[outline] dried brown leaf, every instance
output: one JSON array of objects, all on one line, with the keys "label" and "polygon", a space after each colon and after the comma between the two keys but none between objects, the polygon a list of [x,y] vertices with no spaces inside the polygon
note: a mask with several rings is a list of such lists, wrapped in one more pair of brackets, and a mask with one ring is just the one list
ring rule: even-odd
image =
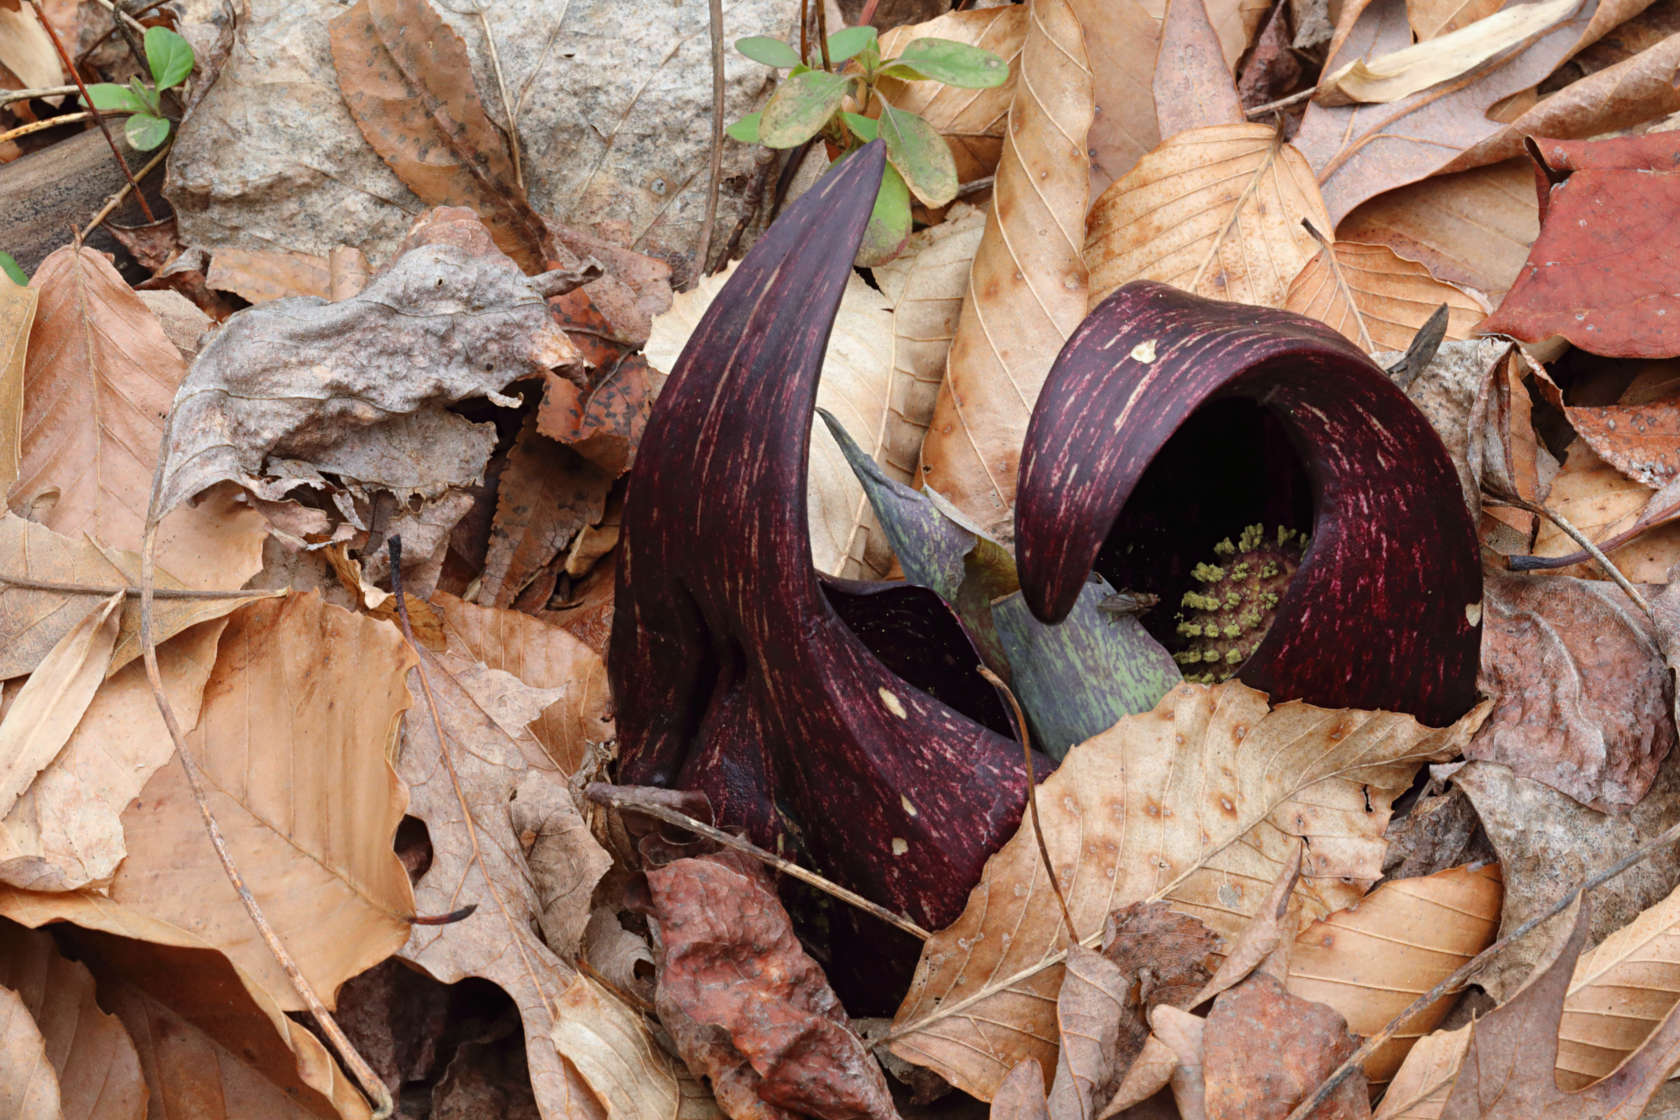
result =
[{"label": "dried brown leaf", "polygon": [[1491,572],[1486,575],[1482,673],[1482,690],[1495,697],[1495,707],[1466,750],[1466,757],[1503,763],[1520,775],[1546,783],[1595,809],[1622,812],[1643,798],[1675,744],[1670,670],[1659,652],[1649,618],[1611,582],[1545,574],[1522,575]]},{"label": "dried brown leaf", "polygon": [[407,186],[429,206],[470,206],[490,228],[498,246],[530,274],[542,272],[551,253],[549,232],[517,183],[508,139],[486,113],[475,87],[471,63],[464,43],[427,0],[364,0],[332,21],[330,31],[333,60],[346,103],[367,141]]},{"label": "dried brown leaf", "polygon": [[1092,76],[1077,17],[1067,0],[1033,0],[1005,141],[982,240],[975,258],[947,370],[922,452],[923,480],[984,527],[994,525],[1012,509],[1019,448],[1034,401],[1057,351],[1085,314],[1087,275],[1080,251],[1089,189],[1086,143],[1092,116]]},{"label": "dried brown leaf", "polygon": [[1453,1030],[1433,1032],[1418,1040],[1388,1087],[1374,1115],[1377,1120],[1438,1120],[1469,1041],[1470,1023]]},{"label": "dried brown leaf", "polygon": [[1245,123],[1244,111],[1203,0],[1168,0],[1152,83],[1159,135],[1170,138],[1193,129]]},{"label": "dried brown leaf", "polygon": [[[764,1115],[746,1099],[749,1092],[774,1109],[831,1120],[898,1120],[882,1070],[849,1027],[847,1018],[820,967],[803,950],[766,874],[757,864],[716,856],[680,859],[646,874],[661,943],[656,1006],[695,1075],[711,1077],[724,1111],[741,1120],[743,1103],[749,1115]],[[726,1094],[719,1080],[733,1086]]]},{"label": "dried brown leaf", "polygon": [[[1369,1036],[1385,1026],[1417,997],[1489,945],[1497,934],[1503,890],[1497,864],[1481,868],[1452,868],[1430,876],[1386,881],[1355,907],[1330,915],[1300,933],[1294,943],[1286,986],[1291,994],[1329,1006],[1342,1015],[1352,1033]],[[1376,1083],[1392,1078],[1416,1040],[1429,1033],[1451,1007],[1455,997],[1448,994],[1402,1023],[1388,1042],[1362,1063],[1365,1074]]]},{"label": "dried brown leaf", "polygon": [[[1172,690],[1153,712],[1130,717],[1076,748],[1039,789],[1044,838],[1081,939],[1094,943],[1109,912],[1130,902],[1161,897],[1223,935],[1233,935],[1256,909],[1305,834],[1313,836],[1298,893],[1304,923],[1354,902],[1379,874],[1388,805],[1408,784],[1420,760],[1455,755],[1486,711],[1480,707],[1448,730],[1429,730],[1400,714],[1323,710],[1293,701],[1269,710],[1264,696],[1235,682],[1213,687],[1183,685]],[[1016,834],[989,863],[961,918],[927,942],[914,982],[896,1018],[890,1042],[899,1056],[934,1069],[958,1087],[985,1099],[1022,1057],[1052,1063],[1050,1000],[1059,985],[1066,946],[1059,908],[1049,903],[1041,857],[1029,828]]]},{"label": "dried brown leaf", "polygon": [[1504,0],[1407,0],[1407,12],[1409,21],[1418,42],[1426,41],[1468,25],[1497,11]]},{"label": "dried brown leaf", "polygon": [[[68,1120],[142,1120],[146,1115],[146,1090],[134,1044],[118,1019],[98,1006],[94,981],[85,966],[62,957],[48,933],[26,930],[10,922],[0,922],[0,985],[19,996],[24,1010],[39,1026],[46,1057],[57,1080],[60,1111],[52,1115]],[[19,1087],[20,1081],[0,1074],[0,1085]],[[12,1057],[16,1052],[10,1042],[0,1050]],[[21,1117],[28,1114],[7,1109],[4,1115]]]},{"label": "dried brown leaf", "polygon": [[1119,1037],[1132,978],[1102,954],[1077,945],[1069,949],[1062,986],[1057,998],[1058,1052],[1056,1072],[1047,1099],[1053,1117],[1083,1117],[1091,1115],[1095,1106],[1110,1100],[1131,1055],[1118,1052]]},{"label": "dried brown leaf", "polygon": [[7,489],[18,476],[21,436],[24,372],[30,334],[36,311],[38,294],[34,288],[20,286],[7,279],[0,286],[0,490]]},{"label": "dried brown leaf", "polygon": [[1326,322],[1369,353],[1406,350],[1418,331],[1442,303],[1450,309],[1446,336],[1451,339],[1466,339],[1485,312],[1484,306],[1464,291],[1434,278],[1424,265],[1401,258],[1385,246],[1340,241],[1322,246],[1291,283],[1283,307]]},{"label": "dried brown leaf", "polygon": [[1147,3],[1142,0],[1070,0],[1081,24],[1088,55],[1104,61],[1092,71],[1095,114],[1088,132],[1087,148],[1090,159],[1090,196],[1094,199],[1161,141],[1151,89],[1165,3]]},{"label": "dried brown leaf", "polygon": [[895,108],[916,113],[929,122],[949,142],[960,182],[970,182],[994,173],[1002,149],[1004,129],[1017,81],[1017,66],[1028,23],[1028,7],[1008,5],[984,9],[951,11],[924,22],[893,27],[880,35],[879,44],[883,58],[894,58],[911,40],[930,36],[958,41],[989,50],[1007,60],[1011,76],[1003,85],[981,90],[965,89],[935,81],[909,81],[886,77],[877,85],[881,96]]},{"label": "dried brown leaf", "polygon": [[1091,305],[1131,280],[1154,279],[1209,297],[1273,307],[1282,306],[1291,282],[1318,249],[1301,221],[1328,230],[1330,222],[1307,164],[1293,146],[1284,143],[1269,125],[1232,123],[1179,133],[1146,156],[1092,205],[1084,256],[1091,273]]},{"label": "dried brown leaf", "polygon": [[43,1034],[19,994],[0,984],[0,1108],[6,1116],[22,1120],[63,1120],[58,1073],[48,1058]]},{"label": "dried brown leaf", "polygon": [[989,1114],[990,1120],[1050,1120],[1043,1073],[1037,1062],[1031,1059],[1023,1059],[1009,1074],[999,1086],[992,1100]]},{"label": "dried brown leaf", "polygon": [[311,296],[323,299],[332,299],[331,266],[327,257],[313,254],[278,250],[252,250],[218,248],[212,256],[206,281],[212,288],[235,293],[253,304],[294,296]]},{"label": "dried brown leaf", "polygon": [[564,444],[615,479],[628,470],[645,429],[654,396],[653,375],[646,358],[639,354],[625,354],[614,359],[605,368],[597,367],[586,389],[565,378],[551,373],[545,377],[543,399],[537,414],[537,431]]},{"label": "dried brown leaf", "polygon": [[[1205,1103],[1207,1120],[1281,1120],[1356,1048],[1342,1017],[1330,1008],[1289,993],[1274,977],[1259,973],[1216,998],[1203,1032]],[[1313,1120],[1355,1120],[1370,1116],[1367,1085],[1358,1073],[1344,1081],[1326,1102],[1310,1114]]]},{"label": "dried brown leaf", "polygon": [[[1658,526],[1619,546],[1605,548],[1606,555],[1627,578],[1637,583],[1665,583],[1671,566],[1680,561],[1680,526],[1671,520],[1677,511],[1671,502],[1656,503],[1652,491],[1603,460],[1583,438],[1570,444],[1561,469],[1553,481],[1544,504],[1593,540],[1607,545],[1651,520],[1649,513],[1657,514]],[[1548,519],[1541,520],[1533,549],[1534,555],[1553,557],[1579,554],[1578,544]],[[1590,580],[1608,578],[1595,561],[1586,560],[1557,572]]]}]

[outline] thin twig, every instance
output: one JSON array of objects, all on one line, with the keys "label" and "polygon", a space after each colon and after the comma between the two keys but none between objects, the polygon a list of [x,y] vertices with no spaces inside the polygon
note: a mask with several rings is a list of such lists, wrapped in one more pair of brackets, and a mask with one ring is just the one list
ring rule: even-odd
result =
[{"label": "thin twig", "polygon": [[[84,240],[122,204],[131,192],[131,184],[125,183],[101,208],[82,231],[81,236]],[[148,174],[162,163],[171,149],[174,141],[172,134],[169,139],[152,158],[137,172],[136,181],[143,181]]]},{"label": "thin twig", "polygon": [[1519,495],[1498,495],[1496,500],[1548,519],[1582,548],[1647,616],[1655,622],[1655,617],[1647,600],[1596,544],[1562,515],[1539,503],[1530,502]]},{"label": "thin twig", "polygon": [[895,913],[866,898],[732,834],[697,820],[669,807],[637,800],[602,783],[593,783],[585,789],[585,796],[595,802],[646,815],[680,827],[742,853],[863,911],[921,940],[927,940],[931,934],[909,918]]},{"label": "thin twig", "polygon": [[[113,20],[112,26],[107,29],[77,55],[78,65],[83,62],[96,50],[104,44],[107,39],[118,30],[121,25],[119,20]],[[138,19],[171,0],[153,0],[131,14],[130,18],[134,19],[137,26],[141,26],[143,31],[143,25],[138,24]]]},{"label": "thin twig", "polygon": [[35,133],[82,122],[92,119],[92,114],[87,111],[80,111],[32,121],[0,133],[0,143],[6,143]]},{"label": "thin twig", "polygon": [[259,935],[335,1049],[342,1063],[374,1103],[373,1120],[387,1120],[395,1106],[387,1086],[355,1049],[266,918],[230,852],[206,796],[201,772],[190,751],[161,679],[151,609],[155,592],[155,552],[164,474],[174,417],[172,413],[165,427],[152,482],[141,552],[140,595],[140,640],[142,660],[153,697],[175,749],[212,846],[224,872],[239,897]]},{"label": "thin twig", "polygon": [[1036,796],[1036,780],[1034,772],[1030,735],[1022,709],[1009,686],[987,666],[979,665],[979,674],[1001,692],[1012,711],[1022,739],[1027,782],[1027,801],[1039,853],[1050,884],[1061,909],[1070,945],[1079,943],[1080,939],[1063,892],[1059,884],[1044,837]]},{"label": "thin twig", "polygon": [[[137,585],[108,586],[30,579],[0,574],[0,590],[11,588],[25,590],[108,597],[119,592],[130,597],[143,596],[143,589]],[[153,598],[172,600],[249,599],[271,598],[286,595],[285,590],[231,590],[176,588],[153,588]]]},{"label": "thin twig", "polygon": [[1585,892],[1596,888],[1661,848],[1680,840],[1680,822],[1676,822],[1659,835],[1602,870],[1585,879],[1546,910],[1530,918],[1500,938],[1421,996],[1370,1037],[1321,1083],[1312,1095],[1300,1103],[1285,1120],[1304,1120],[1326,1101],[1341,1083],[1405,1023],[1430,1004],[1461,987],[1495,955],[1514,942],[1524,937],[1540,924],[1562,912]]},{"label": "thin twig", "polygon": [[1251,118],[1293,105],[1314,95],[1318,91],[1316,86],[1280,99],[1253,107],[1245,110],[1245,116]]},{"label": "thin twig", "polygon": [[67,95],[78,92],[78,87],[74,85],[12,90],[0,90],[0,106],[16,101]]},{"label": "thin twig", "polygon": [[698,275],[706,275],[719,195],[724,131],[723,123],[725,62],[722,0],[709,0],[712,72],[712,120],[710,161],[705,209],[699,241],[696,251],[696,269]]},{"label": "thin twig", "polygon": [[816,8],[818,35],[818,45],[823,71],[833,73],[833,68],[829,54],[826,18],[826,0],[815,0]]},{"label": "thin twig", "polygon": [[494,35],[489,24],[485,8],[481,6],[476,9],[485,37],[492,71],[496,80],[508,124],[508,136],[512,159],[515,182],[521,191],[525,188],[522,172],[521,146],[512,104],[505,82]]},{"label": "thin twig", "polygon": [[106,139],[111,150],[130,185],[134,186],[143,211],[148,222],[156,221],[143,194],[139,192],[130,169],[103,116],[95,105],[70,56],[41,6],[41,0],[27,0],[36,12],[39,21],[49,36],[60,59]]}]

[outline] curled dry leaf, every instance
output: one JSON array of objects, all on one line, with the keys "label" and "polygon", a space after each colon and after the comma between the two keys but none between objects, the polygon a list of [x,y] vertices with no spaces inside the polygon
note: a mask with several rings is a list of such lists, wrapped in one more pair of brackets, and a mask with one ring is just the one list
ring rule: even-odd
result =
[{"label": "curled dry leaf", "polygon": [[[1260,972],[1215,1000],[1203,1031],[1203,1075],[1206,1120],[1281,1120],[1357,1047],[1342,1016],[1330,1008],[1290,993],[1274,977]],[[1356,1120],[1370,1116],[1367,1086],[1358,1073],[1344,1081],[1326,1103],[1311,1114],[1315,1120]]]},{"label": "curled dry leaf", "polygon": [[1432,178],[1389,191],[1361,204],[1337,224],[1337,235],[1340,240],[1386,245],[1403,259],[1421,262],[1436,279],[1480,293],[1491,302],[1500,300],[1516,278],[1540,229],[1530,162],[1509,159],[1499,164]]},{"label": "curled dry leaf", "polygon": [[[880,465],[901,482],[911,482],[910,472],[931,411],[931,401],[920,414],[900,410],[900,402],[925,400],[925,391],[897,361],[895,314],[890,301],[855,274],[850,275],[828,343],[817,390],[817,406],[834,413]],[[825,432],[811,440],[808,493],[809,521],[813,562],[819,571],[848,578],[885,578],[892,566],[892,556],[865,495],[837,445]],[[656,319],[645,351],[655,368],[669,370],[714,299],[737,269],[735,265],[701,280],[693,291],[676,296],[670,311]]]},{"label": "curled dry leaf", "polygon": [[922,37],[937,37],[970,44],[1000,55],[1010,66],[1010,78],[1002,85],[984,89],[966,89],[931,80],[916,81],[885,77],[878,85],[879,94],[895,108],[915,113],[933,125],[951,147],[959,182],[970,182],[994,173],[1002,149],[1005,124],[1017,84],[1017,66],[1028,24],[1029,7],[1009,5],[993,8],[947,12],[925,22],[896,26],[880,34],[879,45],[883,58],[896,57],[907,43]]},{"label": "curled dry leaf", "polygon": [[232,316],[200,356],[182,384],[172,417],[159,509],[166,512],[218,481],[234,480],[262,498],[278,502],[298,488],[331,489],[322,474],[333,474],[349,498],[379,490],[437,501],[478,480],[495,440],[493,424],[474,424],[447,411],[448,405],[478,397],[506,407],[514,403],[501,392],[511,382],[576,360],[576,350],[550,320],[545,302],[509,259],[494,251],[472,251],[441,243],[411,249],[356,297],[333,303],[302,297],[263,304]]},{"label": "curled dry leaf", "polygon": [[[1269,709],[1263,695],[1232,681],[1215,687],[1180,685],[1150,713],[1130,717],[1073,750],[1038,793],[1045,841],[1082,941],[1095,942],[1110,911],[1133,901],[1164,899],[1222,934],[1233,934],[1256,909],[1303,835],[1313,838],[1297,894],[1306,922],[1353,903],[1379,875],[1389,802],[1407,787],[1419,762],[1456,754],[1486,711],[1479,708],[1449,730],[1430,730],[1402,714],[1324,710],[1296,702]],[[1059,986],[1066,946],[1059,907],[1050,904],[1041,856],[1029,826],[992,857],[961,918],[927,942],[913,985],[895,1019],[890,1045],[904,1059],[929,1066],[963,1090],[987,1099],[1016,1062],[1031,1056],[1051,1066],[1054,1030],[1048,999]]]},{"label": "curled dry leaf", "polygon": [[[1418,996],[1492,943],[1497,934],[1503,890],[1497,864],[1479,868],[1452,868],[1426,877],[1386,881],[1353,908],[1336,912],[1300,932],[1291,951],[1286,987],[1291,994],[1329,1006],[1342,1015],[1352,1033],[1369,1036],[1385,1026]],[[1393,1076],[1415,1042],[1431,1031],[1451,1007],[1456,996],[1448,994],[1402,1023],[1390,1040],[1363,1063],[1364,1073],[1375,1083]]]},{"label": "curled dry leaf", "polygon": [[1268,125],[1228,123],[1179,133],[1145,156],[1092,204],[1083,258],[1090,270],[1090,304],[1094,306],[1125,283],[1140,279],[1160,281],[1200,295],[1269,307],[1282,307],[1291,282],[1312,257],[1318,246],[1302,226],[1303,218],[1322,231],[1332,227],[1307,162]]},{"label": "curled dry leaf", "polygon": [[0,491],[7,489],[18,476],[21,434],[24,371],[30,333],[36,310],[38,294],[33,288],[19,286],[8,279],[0,285]]},{"label": "curled dry leaf", "polygon": [[1290,284],[1282,307],[1326,322],[1367,352],[1405,350],[1419,330],[1442,303],[1449,308],[1448,339],[1468,339],[1484,308],[1468,293],[1434,278],[1424,265],[1402,258],[1385,246],[1338,241],[1323,245]]},{"label": "curled dry leaf", "polygon": [[1020,445],[1035,398],[1056,352],[1086,313],[1086,269],[1080,254],[1089,186],[1085,144],[1092,118],[1091,75],[1077,16],[1067,0],[1034,0],[1018,68],[1016,90],[983,237],[974,261],[944,381],[922,451],[923,480],[985,529],[1005,518],[1012,504]]},{"label": "curled dry leaf", "polygon": [[1658,649],[1650,620],[1619,588],[1605,580],[1581,580],[1550,574],[1519,575],[1489,572],[1487,580],[1481,687],[1496,700],[1488,719],[1467,747],[1465,757],[1502,763],[1520,775],[1543,782],[1598,810],[1623,812],[1643,798],[1675,744],[1670,670]]},{"label": "curled dry leaf", "polygon": [[833,1120],[897,1120],[882,1070],[849,1027],[848,1019],[818,965],[804,952],[766,874],[759,865],[725,856],[681,859],[646,873],[660,945],[656,1006],[693,1073],[710,1078],[723,1109],[736,1120],[793,1113]]},{"label": "curled dry leaf", "polygon": [[[84,965],[63,957],[47,932],[26,930],[10,922],[0,921],[0,986],[19,996],[25,1015],[38,1024],[45,1052],[43,1066],[57,1076],[58,1111],[50,1113],[52,1120],[144,1120],[147,1096],[136,1048],[120,1021],[98,1005],[94,980]],[[27,1090],[28,1080],[0,1075],[0,1085]],[[0,1050],[11,1059],[24,1054],[10,1042]],[[5,1115],[22,1118],[28,1111],[8,1109]]]},{"label": "curled dry leaf", "polygon": [[1121,1060],[1133,1056],[1117,1050],[1132,978],[1103,954],[1076,944],[1069,948],[1063,981],[1057,997],[1058,1056],[1055,1074],[1048,1096],[1048,1108],[1055,1117],[1084,1117],[1111,1098],[1125,1069]]}]

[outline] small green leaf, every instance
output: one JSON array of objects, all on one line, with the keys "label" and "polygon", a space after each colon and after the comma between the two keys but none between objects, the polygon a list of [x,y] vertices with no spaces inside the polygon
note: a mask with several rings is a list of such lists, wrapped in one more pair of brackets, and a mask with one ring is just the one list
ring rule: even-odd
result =
[{"label": "small green leaf", "polygon": [[139,113],[129,117],[125,122],[124,129],[125,136],[132,147],[138,151],[149,151],[161,145],[168,137],[171,126],[169,120],[147,113]]},{"label": "small green leaf", "polygon": [[103,112],[145,112],[145,106],[128,87],[111,83],[96,83],[88,86],[87,91],[93,102],[93,107]]},{"label": "small green leaf", "polygon": [[828,50],[831,63],[837,64],[855,57],[877,39],[877,30],[872,26],[865,25],[857,27],[846,27],[829,36],[828,43]]},{"label": "small green leaf", "polygon": [[878,122],[872,118],[849,112],[843,112],[842,116],[849,129],[853,134],[865,143],[875,140],[878,134]]},{"label": "small green leaf", "polygon": [[765,36],[753,36],[740,39],[735,44],[738,51],[750,59],[775,68],[781,69],[796,66],[801,61],[796,50],[785,42]]},{"label": "small green leaf", "polygon": [[129,81],[129,90],[140,106],[136,111],[157,116],[162,116],[159,94],[156,89],[143,83],[137,76]]},{"label": "small green leaf", "polygon": [[871,267],[888,262],[902,249],[910,234],[912,227],[909,191],[903,179],[890,163],[886,168],[855,262],[859,267]]},{"label": "small green leaf", "polygon": [[780,86],[762,111],[759,129],[759,141],[770,148],[787,148],[795,146],[817,134],[842,105],[851,80],[844,76],[817,71],[810,71],[790,78]]},{"label": "small green leaf", "polygon": [[884,104],[878,132],[885,143],[889,162],[903,177],[909,187],[926,206],[941,206],[956,198],[958,183],[956,167],[948,145],[931,124],[916,114]]},{"label": "small green leaf", "polygon": [[19,285],[28,286],[28,278],[12,256],[6,252],[0,251],[0,274],[3,274]]},{"label": "small green leaf", "polygon": [[190,73],[194,64],[193,50],[185,38],[173,31],[162,27],[150,27],[145,31],[144,44],[148,65],[156,87],[160,90],[171,88],[181,83]]},{"label": "small green leaf", "polygon": [[728,126],[725,130],[729,136],[743,143],[756,144],[760,142],[760,123],[762,112],[753,112]]},{"label": "small green leaf", "polygon": [[1008,79],[1008,64],[1003,58],[989,51],[951,40],[932,37],[925,37],[911,41],[894,61],[897,65],[909,67],[922,77],[964,88],[986,88],[1001,85]]}]

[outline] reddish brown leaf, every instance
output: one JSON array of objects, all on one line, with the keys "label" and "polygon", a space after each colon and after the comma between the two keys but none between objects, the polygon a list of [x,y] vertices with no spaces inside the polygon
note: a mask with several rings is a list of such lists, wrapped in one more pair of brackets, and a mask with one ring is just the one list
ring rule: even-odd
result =
[{"label": "reddish brown leaf", "polygon": [[530,274],[542,271],[553,254],[546,227],[517,184],[506,136],[486,113],[474,85],[469,57],[460,36],[442,21],[428,0],[364,0],[331,22],[330,32],[333,60],[347,106],[371,146],[413,192],[430,205],[467,205],[477,212],[494,233],[497,245]]},{"label": "reddish brown leaf", "polygon": [[1170,137],[1190,129],[1247,122],[1219,42],[1203,0],[1169,0],[1161,30],[1161,41],[1152,85],[1160,136]]},{"label": "reddish brown leaf", "polygon": [[[1325,1006],[1288,994],[1274,977],[1258,973],[1216,1000],[1204,1032],[1204,1073],[1207,1120],[1280,1120],[1356,1047],[1341,1016]],[[1326,1103],[1311,1113],[1312,1120],[1352,1120],[1370,1115],[1367,1086],[1362,1074],[1349,1077]]]},{"label": "reddish brown leaf", "polygon": [[624,354],[607,365],[596,369],[587,390],[558,375],[547,375],[536,422],[538,432],[567,446],[614,478],[629,468],[650,412],[653,396],[648,363],[641,354]]},{"label": "reddish brown leaf", "polygon": [[[849,1028],[847,1018],[818,965],[805,954],[767,876],[756,866],[716,856],[679,860],[646,874],[662,941],[656,1005],[695,1074],[711,1076],[721,1104],[733,1116],[775,1116],[783,1109],[829,1120],[897,1118],[881,1069]],[[771,1108],[736,1108],[730,1104],[751,1105],[753,1096]]]},{"label": "reddish brown leaf", "polygon": [[1584,350],[1617,357],[1665,357],[1680,353],[1680,271],[1669,247],[1673,225],[1680,216],[1680,135],[1665,132],[1603,141],[1535,141],[1542,225],[1528,260],[1501,306],[1480,327],[1529,341],[1559,334]]}]

